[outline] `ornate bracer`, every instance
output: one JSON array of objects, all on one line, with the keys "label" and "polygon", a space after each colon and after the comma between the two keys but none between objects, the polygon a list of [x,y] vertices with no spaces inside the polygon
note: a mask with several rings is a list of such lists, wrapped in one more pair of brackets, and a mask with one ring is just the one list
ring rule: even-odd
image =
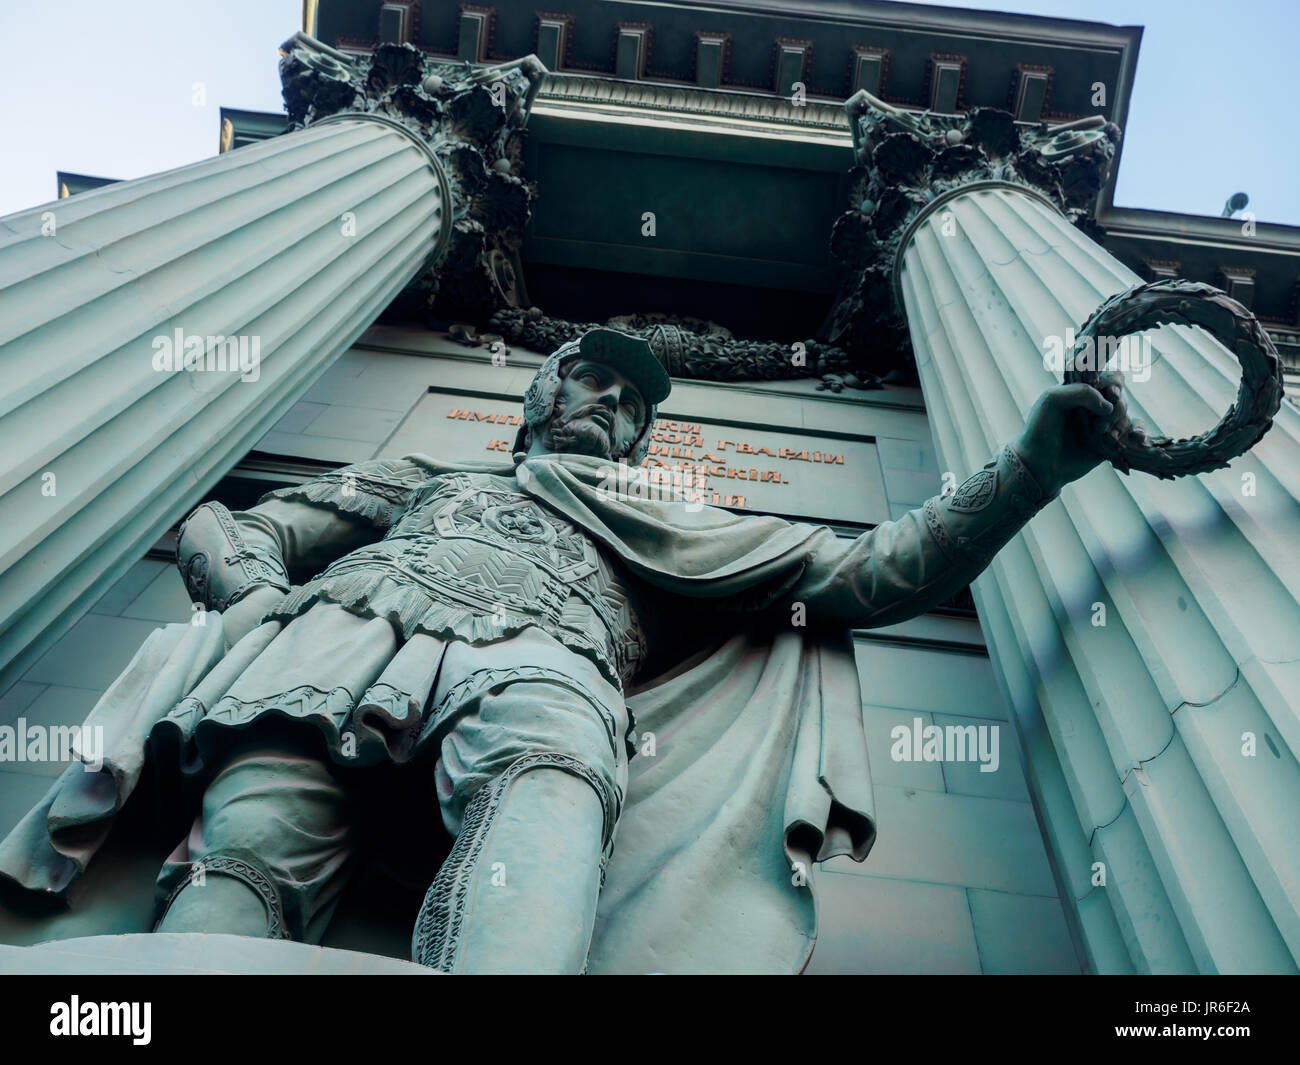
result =
[{"label": "ornate bracer", "polygon": [[268,493],[252,509],[234,514],[215,501],[200,506],[182,525],[178,542],[178,565],[192,598],[212,609],[224,610],[261,585],[288,592],[295,581],[320,571],[331,562],[361,544],[380,539],[402,509],[411,490],[430,476],[419,463],[405,459],[369,460],[320,475],[304,483]]},{"label": "ornate bracer", "polygon": [[945,555],[956,565],[982,570],[999,550],[1040,510],[1055,497],[1047,497],[1012,445],[1007,444],[985,467],[969,477],[951,495],[932,498],[925,503],[923,510],[927,528]]},{"label": "ornate bracer", "polygon": [[196,509],[180,527],[177,544],[177,564],[193,601],[202,603],[209,609],[223,611],[258,586],[266,585],[287,592],[291,586],[282,561],[269,551],[253,549],[245,540],[231,512],[220,503],[208,502]]}]

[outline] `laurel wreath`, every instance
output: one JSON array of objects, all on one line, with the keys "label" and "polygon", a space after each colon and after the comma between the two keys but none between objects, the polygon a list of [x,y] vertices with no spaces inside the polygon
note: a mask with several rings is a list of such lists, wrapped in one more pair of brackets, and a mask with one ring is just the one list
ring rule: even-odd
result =
[{"label": "laurel wreath", "polygon": [[1170,323],[1202,327],[1237,357],[1242,373],[1237,397],[1217,425],[1205,433],[1182,439],[1098,436],[1093,444],[1121,473],[1137,470],[1168,479],[1220,469],[1255,445],[1271,426],[1283,398],[1282,364],[1270,338],[1251,311],[1222,291],[1205,283],[1166,279],[1137,286],[1109,298],[1092,315],[1079,332],[1071,359],[1065,364],[1064,383],[1082,382],[1097,387],[1104,368],[1096,364],[1101,360],[1084,357],[1090,340],[1095,353],[1097,337],[1118,337]]}]

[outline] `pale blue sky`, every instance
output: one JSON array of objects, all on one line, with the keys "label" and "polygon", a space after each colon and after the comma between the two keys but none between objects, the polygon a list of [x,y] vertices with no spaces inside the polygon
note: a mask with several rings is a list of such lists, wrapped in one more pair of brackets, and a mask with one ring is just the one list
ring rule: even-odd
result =
[{"label": "pale blue sky", "polygon": [[[223,0],[218,4],[163,0],[64,0],[54,12],[47,4],[2,0],[0,31],[5,53],[0,83],[0,216],[53,199],[56,170],[120,178],[136,177],[190,163],[217,152],[219,107],[280,111],[276,46],[300,26],[301,0]],[[1258,220],[1300,225],[1300,138],[1297,133],[1300,92],[1300,2],[1296,0],[1239,0],[1231,4],[1190,0],[968,0],[967,7],[1145,26],[1116,194],[1116,205],[1215,215],[1231,192],[1245,190]],[[203,100],[195,100],[195,82],[203,84]]]}]

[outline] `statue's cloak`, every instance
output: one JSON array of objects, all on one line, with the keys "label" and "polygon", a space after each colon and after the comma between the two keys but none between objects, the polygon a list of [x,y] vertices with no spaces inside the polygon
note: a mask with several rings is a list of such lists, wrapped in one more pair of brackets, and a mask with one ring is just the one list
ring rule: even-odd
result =
[{"label": "statue's cloak", "polygon": [[[630,761],[628,793],[599,905],[590,972],[797,972],[806,965],[816,939],[815,863],[840,854],[862,861],[875,840],[871,787],[856,668],[847,631],[748,621],[795,586],[810,557],[836,537],[825,528],[644,496],[645,488],[610,489],[610,463],[570,454],[529,460],[519,464],[449,463],[408,455],[432,476],[455,471],[515,475],[522,490],[569,519],[649,584],[675,596],[724,604],[733,620],[729,639],[724,634],[626,697],[636,722],[639,754]],[[85,722],[103,728],[102,769],[72,765],[0,845],[0,875],[33,894],[62,897],[99,850],[151,759],[176,757],[155,727],[211,670],[240,671],[260,649],[247,637],[226,653],[219,615],[210,612],[206,625],[173,624],[154,631]]]}]

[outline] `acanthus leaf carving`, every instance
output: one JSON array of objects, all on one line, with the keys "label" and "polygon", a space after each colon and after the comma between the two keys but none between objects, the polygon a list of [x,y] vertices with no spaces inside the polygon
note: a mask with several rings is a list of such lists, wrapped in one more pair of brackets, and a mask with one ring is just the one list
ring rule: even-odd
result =
[{"label": "acanthus leaf carving", "polygon": [[518,252],[536,194],[535,186],[523,177],[520,134],[546,70],[534,55],[489,67],[432,58],[410,44],[381,44],[368,56],[347,55],[299,32],[282,46],[281,79],[291,130],[352,114],[376,117],[398,125],[431,152],[447,182],[450,200],[444,241],[431,261],[407,290],[417,292],[429,313],[438,317],[483,317],[520,301]]},{"label": "acanthus leaf carving", "polygon": [[911,352],[907,329],[894,287],[896,270],[905,240],[915,222],[937,202],[964,186],[978,183],[1020,186],[1053,204],[1072,223],[1097,240],[1102,234],[1092,215],[1099,192],[1111,166],[1120,130],[1099,116],[1055,126],[1021,126],[1005,110],[977,107],[963,116],[905,112],[861,91],[845,104],[854,136],[855,167],[850,172],[850,205],[833,226],[831,256],[841,272],[841,286],[821,339],[849,351],[854,366],[869,373],[910,372]]}]

